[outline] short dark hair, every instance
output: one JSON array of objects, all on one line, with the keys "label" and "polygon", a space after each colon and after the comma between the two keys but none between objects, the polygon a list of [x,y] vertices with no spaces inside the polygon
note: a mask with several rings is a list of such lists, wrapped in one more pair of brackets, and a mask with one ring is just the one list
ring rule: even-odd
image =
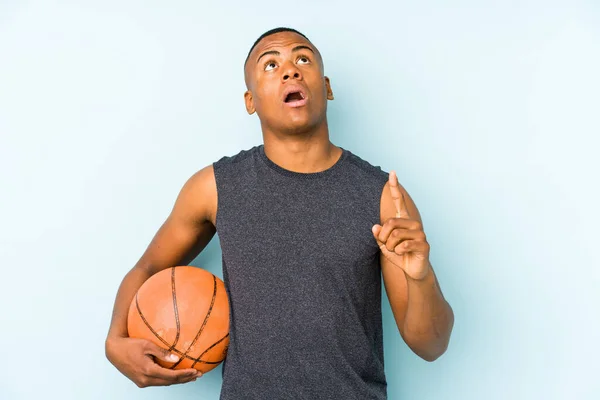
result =
[{"label": "short dark hair", "polygon": [[244,63],[245,66],[247,62],[252,51],[261,40],[266,37],[277,33],[284,32],[292,32],[297,34],[305,38],[305,39],[311,41],[304,34],[292,28],[284,27],[279,27],[270,30],[262,34],[254,43],[250,49]]}]

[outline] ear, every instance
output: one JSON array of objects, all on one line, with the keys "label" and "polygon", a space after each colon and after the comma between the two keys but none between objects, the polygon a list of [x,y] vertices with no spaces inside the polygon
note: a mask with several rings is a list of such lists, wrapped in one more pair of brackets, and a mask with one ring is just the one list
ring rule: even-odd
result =
[{"label": "ear", "polygon": [[244,94],[245,105],[247,111],[250,115],[254,113],[255,109],[253,101],[253,97],[251,91],[247,90]]},{"label": "ear", "polygon": [[330,79],[327,77],[325,77],[325,81],[327,93],[327,99],[330,100],[334,100],[334,98],[333,93],[331,88]]}]

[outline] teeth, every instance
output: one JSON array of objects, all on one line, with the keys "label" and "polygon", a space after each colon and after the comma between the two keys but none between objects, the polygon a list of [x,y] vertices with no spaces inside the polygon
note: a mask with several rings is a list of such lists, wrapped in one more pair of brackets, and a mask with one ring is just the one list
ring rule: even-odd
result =
[{"label": "teeth", "polygon": [[[298,91],[294,91],[296,92],[291,92],[287,94],[284,101],[286,102],[303,100],[305,99],[305,95],[302,92]],[[292,95],[294,95],[294,100],[291,99]],[[301,98],[299,99],[297,99],[298,96]]]}]

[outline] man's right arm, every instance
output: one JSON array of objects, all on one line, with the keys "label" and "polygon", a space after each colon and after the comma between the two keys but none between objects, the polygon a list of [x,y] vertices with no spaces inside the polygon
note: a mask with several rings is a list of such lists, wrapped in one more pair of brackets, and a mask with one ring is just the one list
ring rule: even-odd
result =
[{"label": "man's right arm", "polygon": [[216,232],[214,224],[216,215],[217,197],[216,185],[212,164],[199,171],[188,180],[180,191],[170,215],[159,229],[138,262],[125,276],[117,292],[110,326],[105,345],[106,356],[120,371],[140,387],[181,383],[194,380],[200,375],[195,369],[181,370],[172,370],[163,368],[153,361],[155,356],[168,361],[172,361],[168,352],[148,341],[128,338],[127,327],[127,317],[130,304],[138,289],[150,276],[164,269],[179,265],[187,265],[205,248]]}]

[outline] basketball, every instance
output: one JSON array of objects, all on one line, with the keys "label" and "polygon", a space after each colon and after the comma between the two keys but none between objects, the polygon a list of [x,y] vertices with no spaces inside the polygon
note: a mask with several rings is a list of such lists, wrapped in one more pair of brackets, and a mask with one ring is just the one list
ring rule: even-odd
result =
[{"label": "basketball", "polygon": [[225,358],[229,342],[229,302],[223,281],[208,271],[193,266],[178,266],[163,270],[151,276],[138,290],[129,308],[127,326],[130,337],[147,339],[177,355],[179,359],[175,364],[156,359],[161,366],[173,369],[194,368],[205,373],[217,367]]}]

